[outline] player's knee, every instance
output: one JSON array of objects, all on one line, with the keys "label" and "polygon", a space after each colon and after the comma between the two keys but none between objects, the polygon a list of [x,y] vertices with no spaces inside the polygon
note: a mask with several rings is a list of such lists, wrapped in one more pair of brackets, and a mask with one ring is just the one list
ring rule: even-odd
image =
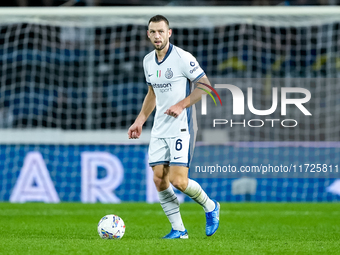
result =
[{"label": "player's knee", "polygon": [[183,192],[186,188],[188,184],[188,179],[186,178],[180,178],[176,177],[178,178],[172,178],[174,179],[170,180],[171,184],[177,189]]},{"label": "player's knee", "polygon": [[169,185],[167,179],[162,177],[163,176],[159,176],[155,175],[153,176],[153,180],[158,191],[161,190],[162,190],[166,189]]},{"label": "player's knee", "polygon": [[153,176],[153,180],[155,184],[157,187],[163,182],[164,182],[164,179],[161,178],[155,175]]}]

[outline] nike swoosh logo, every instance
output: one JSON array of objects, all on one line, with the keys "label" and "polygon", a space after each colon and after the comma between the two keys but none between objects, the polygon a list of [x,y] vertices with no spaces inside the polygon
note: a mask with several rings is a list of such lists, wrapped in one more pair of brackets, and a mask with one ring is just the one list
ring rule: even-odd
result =
[{"label": "nike swoosh logo", "polygon": [[150,74],[150,75],[147,76],[149,77],[153,75],[154,74]]},{"label": "nike swoosh logo", "polygon": [[174,157],[174,160],[176,160],[182,157],[183,156],[179,157]]}]

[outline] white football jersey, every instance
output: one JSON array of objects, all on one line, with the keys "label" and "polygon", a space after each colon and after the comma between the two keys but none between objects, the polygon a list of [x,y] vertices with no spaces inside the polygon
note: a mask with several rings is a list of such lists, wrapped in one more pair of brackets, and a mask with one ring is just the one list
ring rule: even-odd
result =
[{"label": "white football jersey", "polygon": [[146,81],[149,86],[152,86],[156,96],[156,111],[151,135],[152,137],[163,138],[176,137],[183,134],[190,134],[197,131],[196,112],[194,105],[183,110],[183,112],[176,118],[163,113],[167,110],[167,109],[184,99],[191,93],[194,87],[193,83],[197,81],[205,75],[205,73],[199,65],[195,57],[182,49],[170,44],[169,48],[162,62],[158,62],[155,50],[144,57],[143,64]]}]

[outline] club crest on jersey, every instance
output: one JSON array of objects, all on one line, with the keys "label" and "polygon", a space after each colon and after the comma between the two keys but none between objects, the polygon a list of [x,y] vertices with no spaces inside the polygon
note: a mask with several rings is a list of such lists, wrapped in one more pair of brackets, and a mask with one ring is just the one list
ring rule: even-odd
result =
[{"label": "club crest on jersey", "polygon": [[171,79],[173,76],[173,71],[172,73],[171,68],[168,68],[166,72],[165,71],[165,76],[167,79]]}]

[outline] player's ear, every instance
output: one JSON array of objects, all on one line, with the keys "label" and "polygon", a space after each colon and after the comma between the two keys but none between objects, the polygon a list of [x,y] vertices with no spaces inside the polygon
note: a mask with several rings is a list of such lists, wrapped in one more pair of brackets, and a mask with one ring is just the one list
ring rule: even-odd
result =
[{"label": "player's ear", "polygon": [[150,37],[149,30],[147,30],[147,35],[149,39]]},{"label": "player's ear", "polygon": [[171,37],[172,33],[172,29],[169,29],[168,34],[169,32],[169,39]]}]

